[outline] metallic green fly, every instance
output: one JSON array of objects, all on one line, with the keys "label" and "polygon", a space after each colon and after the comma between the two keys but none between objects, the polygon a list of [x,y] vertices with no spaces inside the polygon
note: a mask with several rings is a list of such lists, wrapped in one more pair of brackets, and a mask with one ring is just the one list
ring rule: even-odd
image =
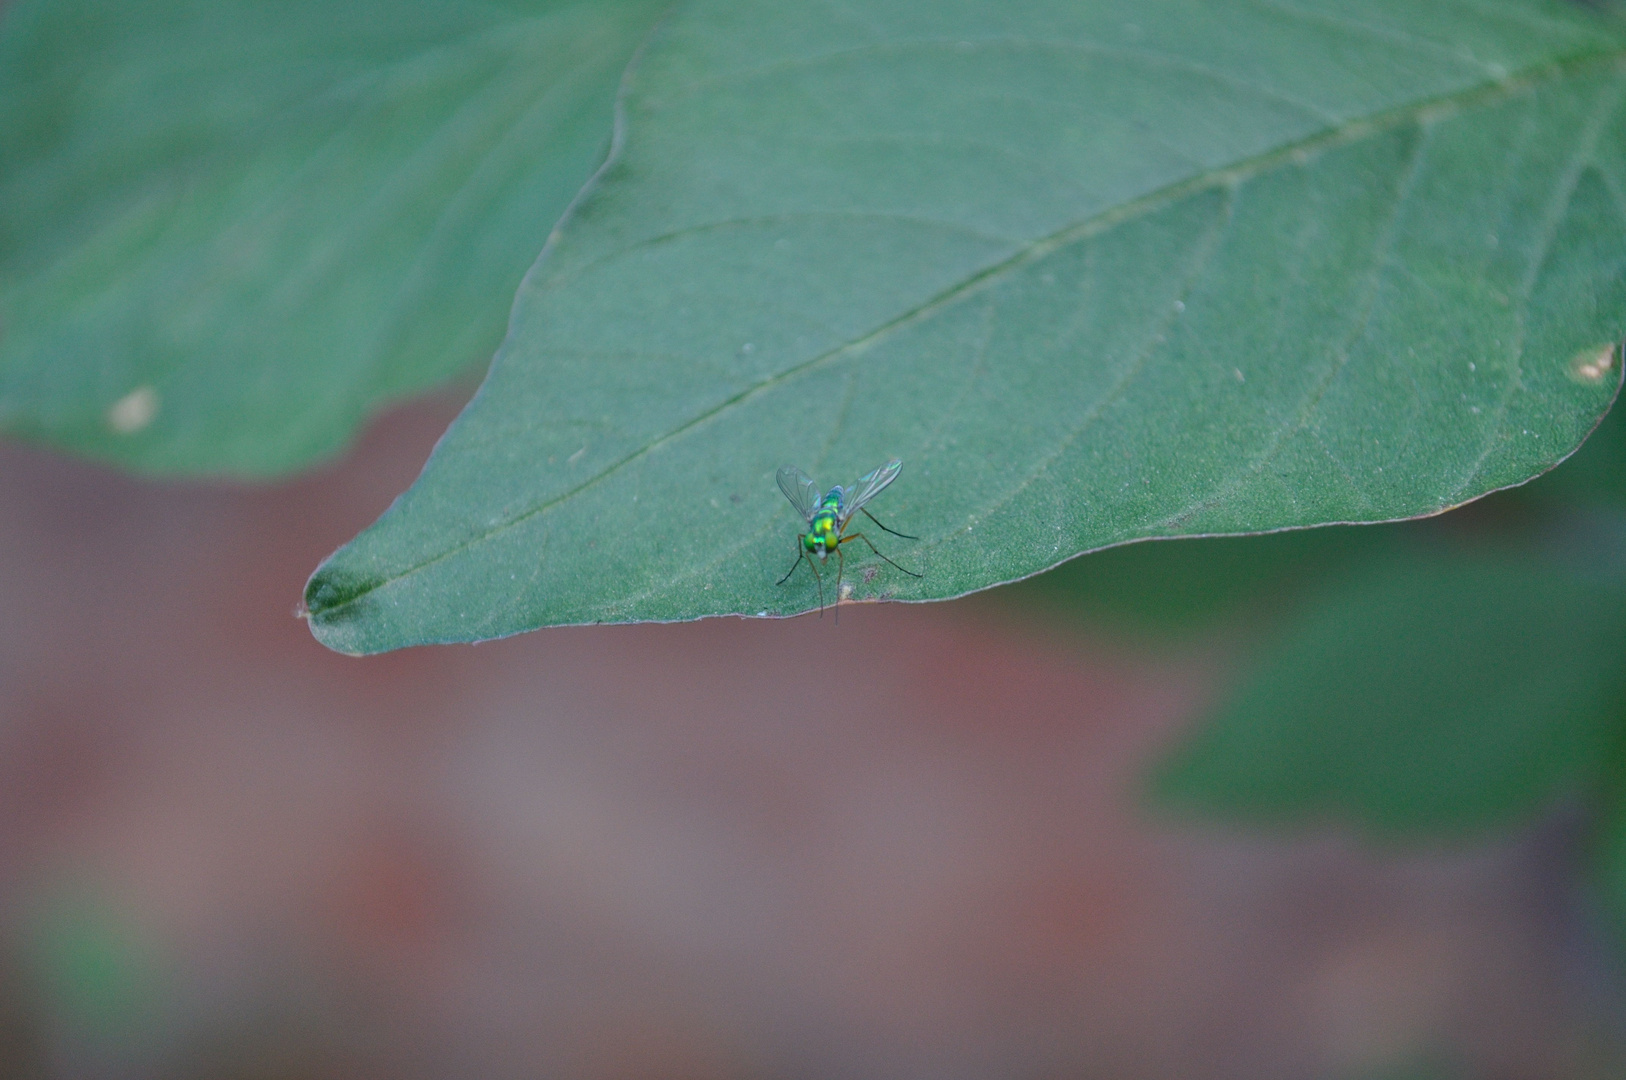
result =
[{"label": "metallic green fly", "polygon": [[778,584],[783,585],[805,559],[818,581],[821,617],[824,605],[821,574],[813,560],[815,555],[821,564],[833,550],[839,559],[836,592],[838,605],[844,561],[841,545],[853,540],[862,539],[875,554],[902,572],[918,578],[923,576],[900,566],[884,554],[862,533],[846,531],[851,520],[860,511],[885,532],[908,539],[919,539],[887,528],[864,507],[897,478],[902,461],[895,459],[869,473],[849,487],[834,486],[821,498],[816,484],[796,466],[784,466],[777,473],[777,484],[810,528],[797,537],[797,560]]}]

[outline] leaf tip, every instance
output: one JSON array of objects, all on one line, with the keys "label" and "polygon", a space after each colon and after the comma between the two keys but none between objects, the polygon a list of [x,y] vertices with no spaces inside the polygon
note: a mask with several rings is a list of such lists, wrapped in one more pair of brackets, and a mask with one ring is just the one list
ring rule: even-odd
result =
[{"label": "leaf tip", "polygon": [[306,619],[314,636],[324,645],[337,651],[359,655],[361,651],[346,647],[356,624],[366,618],[376,606],[370,595],[383,584],[383,580],[373,575],[359,574],[329,565],[319,568],[307,584],[302,601],[295,614]]}]

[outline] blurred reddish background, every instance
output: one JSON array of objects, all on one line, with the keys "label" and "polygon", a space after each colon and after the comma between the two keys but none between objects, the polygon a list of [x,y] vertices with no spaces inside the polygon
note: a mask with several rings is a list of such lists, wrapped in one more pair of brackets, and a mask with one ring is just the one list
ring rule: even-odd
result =
[{"label": "blurred reddish background", "polygon": [[1047,622],[992,595],[952,604],[845,608],[841,618],[578,629],[358,660],[326,653],[292,614],[307,573],[404,489],[458,403],[446,398],[387,416],[345,461],[304,480],[267,488],[141,482],[18,445],[0,444],[0,1076],[27,1077],[551,1077],[616,1080],[838,1077],[1047,1080],[1064,1077],[1597,1077],[1626,1075],[1621,980],[1573,879],[1577,820],[1563,813],[1514,838],[1457,851],[1374,850],[1336,829],[1273,837],[1154,818],[1136,806],[1140,772],[1224,684],[1227,642],[1156,648]]}]

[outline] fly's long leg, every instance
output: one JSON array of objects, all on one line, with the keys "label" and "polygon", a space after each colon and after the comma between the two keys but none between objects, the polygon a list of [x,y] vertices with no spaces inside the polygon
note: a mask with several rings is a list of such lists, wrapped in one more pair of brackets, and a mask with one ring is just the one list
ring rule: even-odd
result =
[{"label": "fly's long leg", "polygon": [[860,539],[864,541],[876,555],[906,574],[922,579],[923,575],[907,570],[879,551],[871,541],[861,533],[851,533],[841,537],[837,549],[840,553],[840,544],[844,544],[851,540]]},{"label": "fly's long leg", "polygon": [[873,522],[884,531],[903,538],[917,540],[920,538],[898,532],[887,527],[877,519],[866,508],[860,507],[860,510]]},{"label": "fly's long leg", "polygon": [[844,569],[844,557],[839,542],[836,544],[836,550],[838,557],[838,573],[836,585],[836,595],[835,620],[837,625],[839,625],[839,620],[840,606],[842,601],[841,588],[841,582]]},{"label": "fly's long leg", "polygon": [[798,535],[797,542],[797,548],[798,552],[796,560],[790,569],[776,584],[783,585],[791,577],[794,572],[801,564],[804,556],[802,542],[802,538],[806,534]]},{"label": "fly's long leg", "polygon": [[807,553],[803,545],[803,539],[806,534],[800,534],[797,539],[798,554],[796,561],[787,573],[776,584],[784,585],[805,559],[814,575],[818,584],[820,617],[822,617],[823,604],[822,589],[822,577],[812,559]]}]

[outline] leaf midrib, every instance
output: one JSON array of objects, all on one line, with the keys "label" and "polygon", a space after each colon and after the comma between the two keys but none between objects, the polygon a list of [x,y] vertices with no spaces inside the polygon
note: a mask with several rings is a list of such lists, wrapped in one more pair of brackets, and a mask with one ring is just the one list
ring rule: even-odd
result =
[{"label": "leaf midrib", "polygon": [[[1543,85],[1558,82],[1590,68],[1626,65],[1626,48],[1593,49],[1540,64],[1500,80],[1475,85],[1346,122],[1204,174],[1184,179],[1100,212],[1026,244],[1011,255],[942,290],[925,301],[864,334],[754,383],[619,459],[576,486],[347,595],[337,603],[310,610],[309,616],[315,624],[367,597],[465,551],[571,499],[648,454],[729,409],[793,377],[878,342],[893,333],[927,319],[946,306],[987,287],[1060,248],[1098,234],[1206,190],[1231,187],[1305,155],[1353,143],[1412,123],[1427,124],[1461,110],[1512,98]],[[535,274],[557,236],[556,232],[532,269]],[[601,168],[588,185],[594,186],[606,170]]]}]

